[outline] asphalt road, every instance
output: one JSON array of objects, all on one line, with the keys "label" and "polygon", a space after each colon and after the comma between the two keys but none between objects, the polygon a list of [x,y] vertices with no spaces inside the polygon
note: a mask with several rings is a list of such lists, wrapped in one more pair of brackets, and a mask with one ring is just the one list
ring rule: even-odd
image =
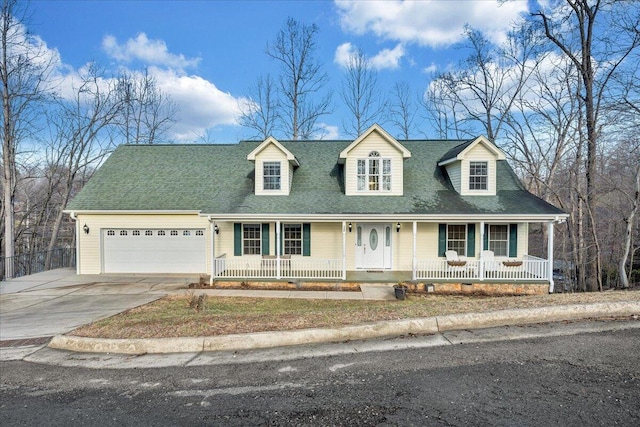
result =
[{"label": "asphalt road", "polygon": [[41,425],[62,426],[85,425],[140,426],[163,425],[293,425],[297,426],[336,425],[352,426],[395,425],[496,425],[541,426],[640,425],[640,328],[617,331],[449,346],[246,363],[228,363],[204,366],[137,369],[94,369],[50,366],[19,361],[0,363],[0,419],[3,425]]}]

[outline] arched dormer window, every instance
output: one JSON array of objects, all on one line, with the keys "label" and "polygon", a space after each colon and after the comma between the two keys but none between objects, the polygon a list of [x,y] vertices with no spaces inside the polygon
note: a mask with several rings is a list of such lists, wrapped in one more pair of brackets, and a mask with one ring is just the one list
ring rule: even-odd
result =
[{"label": "arched dormer window", "polygon": [[357,190],[370,192],[391,191],[391,159],[384,158],[380,158],[380,153],[377,151],[371,151],[366,159],[357,159]]}]

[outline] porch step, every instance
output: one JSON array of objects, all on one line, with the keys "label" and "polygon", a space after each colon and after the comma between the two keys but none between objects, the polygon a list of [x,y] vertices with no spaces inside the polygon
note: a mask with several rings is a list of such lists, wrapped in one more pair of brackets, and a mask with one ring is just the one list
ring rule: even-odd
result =
[{"label": "porch step", "polygon": [[393,283],[361,283],[360,286],[361,291],[364,300],[395,300],[395,296],[393,287]]}]

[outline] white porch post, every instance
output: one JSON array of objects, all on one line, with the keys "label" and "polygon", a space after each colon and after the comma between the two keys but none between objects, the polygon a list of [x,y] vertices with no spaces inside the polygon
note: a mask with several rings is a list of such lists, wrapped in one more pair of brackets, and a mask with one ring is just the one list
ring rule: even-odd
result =
[{"label": "white porch post", "polygon": [[554,222],[550,221],[547,225],[548,231],[548,246],[547,250],[548,254],[548,264],[549,288],[549,294],[554,292],[553,267],[553,258],[554,236]]},{"label": "white porch post", "polygon": [[210,261],[211,265],[210,270],[210,277],[209,286],[213,286],[214,277],[216,276],[215,251],[215,223],[209,216],[210,230],[211,247],[210,249],[211,253],[210,254]]},{"label": "white porch post", "polygon": [[346,280],[346,221],[342,221],[342,280]]},{"label": "white porch post", "polygon": [[484,245],[484,238],[485,230],[484,221],[480,221],[480,255],[479,260],[480,258],[479,267],[479,278],[482,282],[484,279],[484,274],[485,268],[483,255]]},{"label": "white porch post", "polygon": [[280,246],[281,248],[280,241],[281,238],[280,229],[281,231],[280,220],[276,221],[276,259],[277,267],[276,274],[276,278],[279,279],[281,278],[281,269]]},{"label": "white porch post", "polygon": [[413,220],[412,229],[413,238],[412,245],[412,280],[416,280],[417,276],[417,255],[416,251],[417,245],[417,222]]}]

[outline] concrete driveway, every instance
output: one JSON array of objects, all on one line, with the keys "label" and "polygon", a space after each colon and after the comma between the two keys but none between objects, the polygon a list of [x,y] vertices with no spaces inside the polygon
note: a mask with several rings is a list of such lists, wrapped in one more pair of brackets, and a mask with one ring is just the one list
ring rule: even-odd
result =
[{"label": "concrete driveway", "polygon": [[198,276],[108,275],[76,275],[74,269],[58,269],[50,271],[0,282],[0,341],[47,337],[68,332],[80,326],[153,301],[180,289],[186,289],[187,284],[198,280]]}]

